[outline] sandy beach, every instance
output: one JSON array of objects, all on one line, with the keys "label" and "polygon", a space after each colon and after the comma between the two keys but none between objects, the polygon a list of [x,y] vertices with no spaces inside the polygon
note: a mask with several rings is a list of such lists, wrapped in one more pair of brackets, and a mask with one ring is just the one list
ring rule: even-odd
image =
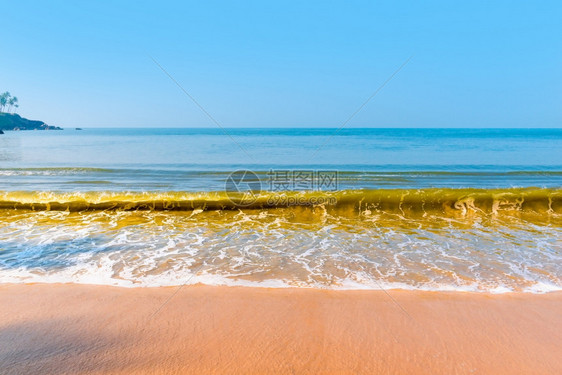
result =
[{"label": "sandy beach", "polygon": [[0,285],[0,373],[5,374],[496,374],[562,374],[562,293],[494,295],[456,292],[431,292],[389,291],[392,299],[382,291],[332,291],[308,289],[279,289],[196,286],[177,288],[123,288],[83,285],[36,284],[34,285]]}]

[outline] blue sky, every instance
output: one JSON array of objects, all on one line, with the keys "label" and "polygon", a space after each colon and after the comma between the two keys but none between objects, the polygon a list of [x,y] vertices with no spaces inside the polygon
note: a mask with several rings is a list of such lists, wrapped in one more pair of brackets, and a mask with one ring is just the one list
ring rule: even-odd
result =
[{"label": "blue sky", "polygon": [[211,127],[215,126],[148,57],[153,56],[224,127],[339,127],[410,55],[412,59],[347,126],[357,127],[562,127],[562,3],[553,1],[437,2],[314,1],[172,2],[117,2],[25,1],[1,2],[3,35],[0,52],[0,91],[8,90],[20,98],[22,116],[65,127]]}]

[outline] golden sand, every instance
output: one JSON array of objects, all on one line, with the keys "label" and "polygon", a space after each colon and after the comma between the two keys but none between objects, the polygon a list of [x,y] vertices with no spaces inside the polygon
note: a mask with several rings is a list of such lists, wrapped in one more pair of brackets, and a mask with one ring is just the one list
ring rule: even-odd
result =
[{"label": "golden sand", "polygon": [[522,294],[491,295],[487,294],[389,291],[396,303],[382,291],[329,291],[306,289],[281,289],[193,286],[183,288],[163,306],[178,288],[118,288],[102,286],[41,284],[37,285],[0,285],[0,374],[562,374],[562,292],[542,295]]}]

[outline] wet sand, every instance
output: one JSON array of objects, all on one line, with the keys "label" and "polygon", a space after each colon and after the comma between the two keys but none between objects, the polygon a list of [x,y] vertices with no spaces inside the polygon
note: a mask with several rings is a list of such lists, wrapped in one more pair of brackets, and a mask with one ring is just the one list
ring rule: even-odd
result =
[{"label": "wet sand", "polygon": [[186,286],[162,306],[179,288],[122,288],[80,285],[6,285],[0,285],[0,374],[558,374],[562,373],[562,293],[496,295],[464,293],[389,291],[396,303],[382,291],[327,291],[307,289],[272,289],[229,287]]}]

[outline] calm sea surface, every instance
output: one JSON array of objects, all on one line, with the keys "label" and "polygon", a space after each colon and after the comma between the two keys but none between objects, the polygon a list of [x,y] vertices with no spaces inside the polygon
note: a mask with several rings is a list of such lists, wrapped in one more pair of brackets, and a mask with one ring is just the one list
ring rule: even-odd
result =
[{"label": "calm sea surface", "polygon": [[[83,130],[8,132],[0,138],[0,174],[5,177],[0,182],[0,189],[47,190],[105,189],[114,190],[219,190],[224,188],[224,176],[209,172],[230,172],[237,169],[264,171],[272,169],[334,169],[342,171],[365,172],[364,178],[357,178],[342,187],[375,188],[381,186],[392,186],[409,188],[439,186],[464,187],[561,186],[562,176],[562,168],[562,129],[483,129],[343,129],[339,132],[335,129],[227,129],[226,133],[220,129],[87,129]],[[89,170],[27,171],[24,168],[79,168],[96,168]],[[392,172],[464,172],[464,174],[399,174],[399,181]]]}]

